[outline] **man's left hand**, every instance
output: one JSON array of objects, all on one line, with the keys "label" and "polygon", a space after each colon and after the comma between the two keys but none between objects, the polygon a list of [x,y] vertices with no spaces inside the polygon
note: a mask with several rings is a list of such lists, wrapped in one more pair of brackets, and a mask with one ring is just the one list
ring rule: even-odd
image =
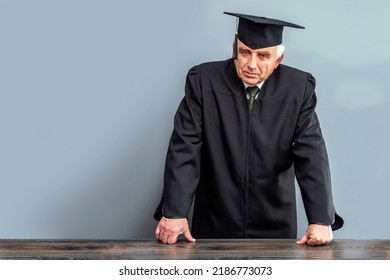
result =
[{"label": "man's left hand", "polygon": [[307,244],[308,245],[313,246],[330,244],[333,239],[333,235],[332,231],[331,226],[327,225],[311,224],[310,223],[306,231],[300,240],[296,242],[296,244],[301,245]]}]

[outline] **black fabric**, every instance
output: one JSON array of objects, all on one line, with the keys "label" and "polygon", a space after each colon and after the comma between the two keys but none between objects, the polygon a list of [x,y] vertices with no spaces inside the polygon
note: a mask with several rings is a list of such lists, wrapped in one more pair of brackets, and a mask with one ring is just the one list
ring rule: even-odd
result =
[{"label": "black fabric", "polygon": [[172,134],[167,155],[162,198],[154,216],[158,221],[163,215],[169,218],[183,218],[187,216],[195,195],[192,231],[194,238],[296,238],[297,225],[295,193],[295,176],[298,181],[309,223],[332,225],[335,221],[335,210],[333,205],[328,158],[318,119],[315,110],[316,105],[315,80],[310,74],[281,64],[264,83],[254,104],[253,110],[249,113],[248,102],[242,81],[237,76],[233,58],[226,61],[207,63],[192,68],[188,73],[185,90],[185,96],[180,105],[174,119],[174,130]]}]

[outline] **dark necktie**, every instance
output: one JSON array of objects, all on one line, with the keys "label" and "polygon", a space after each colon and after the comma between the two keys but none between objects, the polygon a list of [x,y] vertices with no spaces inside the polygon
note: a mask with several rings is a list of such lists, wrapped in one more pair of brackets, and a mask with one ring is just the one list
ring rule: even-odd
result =
[{"label": "dark necktie", "polygon": [[252,110],[256,95],[258,93],[259,89],[257,86],[248,86],[250,87],[246,87],[248,88],[246,89],[250,96],[249,101],[249,107],[250,111]]}]

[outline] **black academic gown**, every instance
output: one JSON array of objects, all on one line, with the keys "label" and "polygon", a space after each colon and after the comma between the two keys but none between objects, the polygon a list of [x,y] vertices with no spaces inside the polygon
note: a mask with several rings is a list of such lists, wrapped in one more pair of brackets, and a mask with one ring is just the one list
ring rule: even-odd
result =
[{"label": "black academic gown", "polygon": [[163,195],[154,217],[158,220],[163,216],[170,218],[186,218],[195,196],[195,201],[192,225],[192,233],[195,238],[296,238],[297,228],[295,186],[295,176],[298,181],[309,223],[325,224],[330,225],[336,223],[334,228],[341,227],[342,221],[336,214],[333,206],[328,158],[318,119],[315,112],[316,103],[315,80],[310,74],[281,64],[264,83],[250,113],[248,106],[248,102],[242,81],[237,76],[233,58],[225,61],[201,64],[189,70],[186,82],[185,95],[174,118],[174,130],[171,137],[166,160]]}]

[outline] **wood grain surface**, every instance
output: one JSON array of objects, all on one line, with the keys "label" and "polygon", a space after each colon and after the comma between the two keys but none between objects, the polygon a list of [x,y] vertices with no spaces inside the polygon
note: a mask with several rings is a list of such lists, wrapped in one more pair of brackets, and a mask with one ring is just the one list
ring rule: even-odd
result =
[{"label": "wood grain surface", "polygon": [[149,260],[153,259],[168,260],[180,259],[184,260],[193,259],[213,260],[217,259],[232,260],[258,259],[277,260],[295,259],[302,260],[335,260],[383,260],[390,259],[390,240],[334,240],[330,245],[314,247],[296,245],[294,240],[235,240],[198,240],[194,244],[181,240],[173,245],[166,245],[153,240],[138,241],[134,240],[127,241],[123,240],[0,240],[0,259],[47,259],[60,260],[64,259],[101,260]]}]

